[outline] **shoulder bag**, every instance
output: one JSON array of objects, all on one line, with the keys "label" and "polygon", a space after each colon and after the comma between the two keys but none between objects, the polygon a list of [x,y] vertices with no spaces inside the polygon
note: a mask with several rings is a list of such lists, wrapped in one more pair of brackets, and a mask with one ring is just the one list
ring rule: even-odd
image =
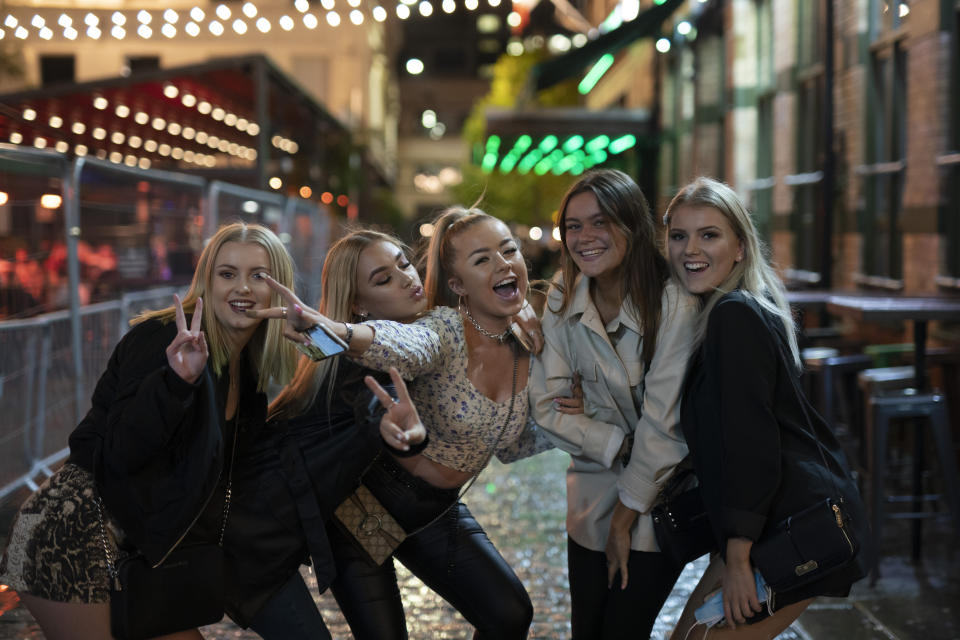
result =
[{"label": "shoulder bag", "polygon": [[222,519],[218,541],[181,545],[182,538],[159,564],[152,565],[140,551],[115,559],[108,544],[102,504],[99,495],[96,496],[101,540],[107,560],[107,572],[110,579],[110,614],[112,635],[119,640],[142,640],[208,625],[219,621],[224,616],[224,573],[223,543],[230,507],[232,488],[232,474],[239,432],[238,426],[234,433]]},{"label": "shoulder bag", "polygon": [[678,566],[683,566],[701,556],[718,549],[701,495],[698,480],[688,456],[678,464],[673,476],[666,482],[651,512],[655,537],[661,552],[671,556]]},{"label": "shoulder bag", "polygon": [[[774,593],[793,590],[809,584],[848,565],[855,559],[860,548],[860,543],[851,527],[849,516],[835,479],[829,471],[830,468],[805,403],[805,399],[796,380],[787,370],[800,403],[810,436],[814,439],[823,465],[819,470],[830,479],[833,491],[831,497],[818,500],[806,508],[788,517],[765,532],[752,547],[750,555],[752,561]],[[769,605],[772,612],[774,604],[772,597]],[[781,354],[786,357],[781,343]]]},{"label": "shoulder bag", "polygon": [[[431,521],[412,532],[406,533],[402,527],[362,482],[365,470],[359,487],[338,506],[334,513],[341,528],[346,531],[354,542],[365,551],[373,563],[381,565],[392,556],[393,552],[408,536],[412,536],[434,524],[447,510],[446,508]],[[488,452],[480,471],[486,467],[512,418],[515,402],[519,355],[514,351],[514,360],[511,396],[507,417],[495,441]],[[478,477],[480,470],[466,484],[450,507],[460,501]],[[370,465],[376,464],[377,457]]]}]

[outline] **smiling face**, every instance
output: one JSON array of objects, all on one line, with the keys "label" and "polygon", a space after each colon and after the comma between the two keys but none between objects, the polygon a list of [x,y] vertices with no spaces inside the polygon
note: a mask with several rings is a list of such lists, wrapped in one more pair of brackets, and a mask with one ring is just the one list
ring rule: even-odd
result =
[{"label": "smiling face", "polygon": [[362,316],[368,313],[371,319],[383,319],[404,322],[410,322],[426,309],[426,299],[419,275],[416,270],[399,247],[389,241],[380,241],[372,244],[361,252],[358,259],[356,278],[357,282],[356,297],[353,307],[354,313]]},{"label": "smiling face", "polygon": [[[450,239],[454,255],[448,286],[454,293],[467,299],[471,313],[480,323],[489,329],[505,327],[504,320],[517,313],[522,306],[528,283],[527,270],[517,242],[504,223],[493,218],[487,218],[471,225]],[[487,324],[480,318],[487,318]]]},{"label": "smiling face", "polygon": [[668,251],[671,265],[687,290],[694,294],[703,295],[712,293],[729,275],[737,262],[743,259],[743,245],[725,216],[715,207],[696,205],[681,205],[671,215],[668,232]]},{"label": "smiling face", "polygon": [[230,341],[237,347],[245,345],[262,320],[248,317],[245,313],[248,309],[263,309],[271,306],[271,290],[261,274],[271,274],[270,261],[266,249],[258,244],[231,241],[223,244],[216,256],[205,303],[212,306],[214,316]]},{"label": "smiling face", "polygon": [[565,247],[579,270],[586,276],[601,281],[618,279],[621,266],[627,250],[627,238],[611,218],[602,211],[595,195],[589,191],[584,191],[570,198],[565,209],[563,223],[565,234]]}]

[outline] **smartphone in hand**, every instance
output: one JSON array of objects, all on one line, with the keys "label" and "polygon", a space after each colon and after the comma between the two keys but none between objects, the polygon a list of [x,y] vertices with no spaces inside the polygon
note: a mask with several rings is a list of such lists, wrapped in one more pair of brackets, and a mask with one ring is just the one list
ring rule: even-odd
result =
[{"label": "smartphone in hand", "polygon": [[300,333],[309,340],[309,344],[296,343],[297,348],[315,361],[319,361],[332,356],[342,353],[348,349],[347,344],[323,324],[317,324],[312,327]]}]

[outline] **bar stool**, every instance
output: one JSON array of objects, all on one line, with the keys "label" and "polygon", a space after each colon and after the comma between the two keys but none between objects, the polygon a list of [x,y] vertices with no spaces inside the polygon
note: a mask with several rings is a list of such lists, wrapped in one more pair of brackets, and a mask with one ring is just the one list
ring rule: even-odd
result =
[{"label": "bar stool", "polygon": [[[941,494],[922,494],[922,483],[924,439],[924,422],[932,428],[943,480],[943,489],[957,529],[960,535],[960,489],[946,403],[943,396],[936,392],[918,394],[913,388],[884,393],[875,391],[869,402],[871,411],[865,427],[867,459],[870,475],[870,503],[872,534],[875,552],[871,576],[871,585],[875,584],[879,574],[879,548],[884,517],[907,519],[913,520],[912,543],[912,558],[919,561],[923,518],[935,516],[936,512],[923,512],[923,502],[938,500]],[[913,459],[913,492],[911,496],[885,496],[884,484],[887,477],[887,448],[890,424],[894,419],[913,419],[909,423],[915,431],[915,449]],[[884,514],[885,502],[912,502],[912,510],[904,513]]]},{"label": "bar stool", "polygon": [[[817,381],[812,381],[816,388],[819,411],[829,425],[836,430],[838,426],[836,413],[840,413],[848,432],[852,435],[858,436],[854,416],[855,411],[851,410],[846,399],[854,396],[852,378],[856,374],[871,367],[873,361],[870,356],[863,354],[854,354],[850,355],[835,355],[822,358],[810,359],[805,362],[808,372],[815,375]],[[838,391],[837,385],[842,385]]]}]

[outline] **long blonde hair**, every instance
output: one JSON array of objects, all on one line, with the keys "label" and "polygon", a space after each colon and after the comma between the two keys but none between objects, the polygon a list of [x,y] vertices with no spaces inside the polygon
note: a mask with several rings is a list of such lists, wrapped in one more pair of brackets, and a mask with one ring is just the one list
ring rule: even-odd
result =
[{"label": "long blonde hair", "polygon": [[[379,242],[386,242],[396,245],[409,257],[410,252],[406,245],[393,235],[369,229],[357,229],[344,236],[331,246],[326,256],[321,277],[321,297],[317,309],[325,316],[336,322],[358,322],[363,320],[353,311],[357,296],[357,270],[361,253],[367,248]],[[268,412],[270,418],[290,418],[304,413],[312,406],[324,382],[336,378],[340,358],[328,358],[318,362],[306,356],[301,356],[292,381],[280,393],[270,405]],[[335,391],[330,384],[327,399],[329,405]]]},{"label": "long blonde hair", "polygon": [[499,219],[486,213],[475,206],[468,208],[461,206],[453,206],[442,211],[434,223],[434,231],[431,237],[424,257],[425,265],[424,287],[428,308],[439,306],[458,308],[459,298],[448,285],[456,255],[451,240],[468,228],[481,221],[492,220],[500,222]]},{"label": "long blonde hair", "polygon": [[[239,222],[221,226],[202,251],[189,289],[182,301],[184,312],[192,315],[198,298],[204,297],[211,288],[217,255],[222,247],[229,242],[254,244],[264,248],[268,256],[271,276],[278,282],[288,287],[293,288],[294,270],[290,255],[277,236],[269,228],[259,225]],[[266,392],[271,379],[280,384],[286,383],[292,376],[296,363],[296,350],[292,343],[283,337],[282,322],[261,321],[247,347],[258,374],[258,391]],[[214,305],[209,303],[203,306],[201,322],[210,353],[213,371],[219,376],[230,359],[232,347],[214,312]],[[176,312],[174,305],[163,309],[143,312],[130,321],[131,326],[150,319],[158,319],[165,323],[174,320]],[[271,297],[271,306],[281,306],[281,300],[275,292]]]},{"label": "long blonde hair", "polygon": [[743,259],[734,264],[730,273],[706,299],[699,317],[695,334],[697,345],[703,341],[710,312],[723,295],[737,289],[752,297],[762,307],[778,318],[783,324],[789,347],[794,363],[799,370],[801,365],[793,315],[786,297],[786,291],[782,281],[766,258],[764,244],[746,207],[737,194],[726,184],[707,177],[699,177],[679,191],[669,204],[664,219],[667,235],[673,213],[679,208],[685,206],[706,206],[716,209],[724,216],[743,246]]}]

